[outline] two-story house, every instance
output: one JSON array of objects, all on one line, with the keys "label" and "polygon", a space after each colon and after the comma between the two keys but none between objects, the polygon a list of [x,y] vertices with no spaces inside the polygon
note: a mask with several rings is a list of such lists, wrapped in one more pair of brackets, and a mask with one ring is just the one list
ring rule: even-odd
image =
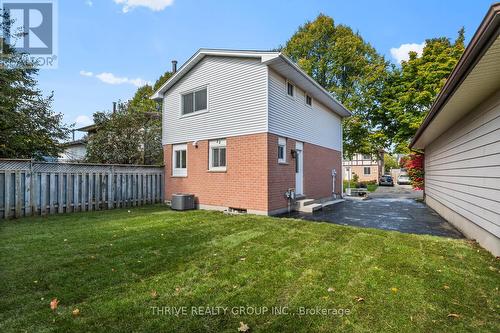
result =
[{"label": "two-story house", "polygon": [[165,168],[165,197],[168,201],[174,193],[194,193],[199,208],[220,210],[237,209],[251,213],[271,215],[286,212],[289,202],[284,194],[293,188],[298,195],[314,199],[331,197],[342,193],[342,119],[351,113],[330,94],[281,52],[200,49],[151,97],[163,101],[163,137]]},{"label": "two-story house", "polygon": [[380,153],[381,157],[375,156],[377,155],[356,153],[350,159],[346,159],[343,161],[344,173],[344,180],[352,180],[355,174],[358,176],[359,181],[374,181],[378,182],[378,180],[383,174],[384,168],[383,161],[383,157],[384,153],[382,150]]}]

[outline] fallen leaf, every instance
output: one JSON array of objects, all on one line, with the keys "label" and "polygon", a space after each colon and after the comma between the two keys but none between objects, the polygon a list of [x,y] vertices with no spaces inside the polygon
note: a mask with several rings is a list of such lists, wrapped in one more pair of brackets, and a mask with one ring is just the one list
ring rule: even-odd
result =
[{"label": "fallen leaf", "polygon": [[444,285],[443,287],[444,289],[448,289],[451,288],[447,285]]},{"label": "fallen leaf", "polygon": [[77,316],[80,314],[80,310],[77,308],[76,308],[72,311],[72,315],[76,317]]},{"label": "fallen leaf", "polygon": [[364,302],[365,301],[364,298],[360,297],[357,297],[355,298],[357,302]]},{"label": "fallen leaf", "polygon": [[391,291],[395,293],[398,292],[398,288],[393,287],[392,289],[391,287]]},{"label": "fallen leaf", "polygon": [[335,289],[330,287],[330,288],[327,289],[328,292],[334,292],[335,290]]},{"label": "fallen leaf", "polygon": [[38,280],[37,280],[32,281],[36,284],[37,282],[38,284]]},{"label": "fallen leaf", "polygon": [[459,315],[454,313],[451,313],[446,316],[448,317],[457,318],[461,317]]},{"label": "fallen leaf", "polygon": [[67,242],[69,240],[65,239],[64,238],[64,242]]},{"label": "fallen leaf", "polygon": [[246,259],[247,258],[244,257],[240,258],[240,261],[245,261]]},{"label": "fallen leaf", "polygon": [[154,299],[158,298],[158,294],[156,290],[152,290],[151,295],[152,298]]},{"label": "fallen leaf", "polygon": [[57,298],[55,298],[51,300],[50,305],[51,310],[54,311],[57,309],[59,301]]},{"label": "fallen leaf", "polygon": [[239,326],[238,331],[243,332],[248,332],[250,329],[248,325],[242,322],[240,322],[240,328]]}]

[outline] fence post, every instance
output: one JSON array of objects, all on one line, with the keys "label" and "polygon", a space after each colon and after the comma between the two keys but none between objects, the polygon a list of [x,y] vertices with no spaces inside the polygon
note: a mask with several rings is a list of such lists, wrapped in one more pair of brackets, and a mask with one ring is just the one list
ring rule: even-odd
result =
[{"label": "fence post", "polygon": [[26,170],[25,177],[25,181],[24,202],[24,215],[29,217],[32,213],[31,196],[31,176],[32,178],[31,172],[31,168],[28,170]]},{"label": "fence post", "polygon": [[49,208],[49,212],[50,214],[54,214],[55,212],[55,192],[56,194],[55,174],[54,172],[50,172],[49,175],[49,196],[48,200]]},{"label": "fence post", "polygon": [[110,209],[114,208],[113,207],[114,199],[114,168],[112,165],[108,173],[108,181],[107,185],[108,189],[107,193],[108,207]]},{"label": "fence post", "polygon": [[58,213],[62,213],[64,212],[63,207],[63,174],[64,173],[60,172],[58,174],[58,196],[57,200],[58,204]]}]

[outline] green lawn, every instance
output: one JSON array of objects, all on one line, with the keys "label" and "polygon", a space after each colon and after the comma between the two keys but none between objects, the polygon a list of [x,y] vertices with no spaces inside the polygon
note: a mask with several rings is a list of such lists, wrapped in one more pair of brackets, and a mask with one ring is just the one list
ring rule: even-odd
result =
[{"label": "green lawn", "polygon": [[[305,332],[320,331],[383,332],[500,331],[499,261],[472,242],[294,220],[251,216],[230,216],[215,212],[196,211],[184,213],[171,211],[162,206],[64,215],[46,218],[30,218],[0,223],[0,332],[236,332],[242,321],[254,332]],[[196,315],[190,307],[217,307],[227,307],[228,314]],[[154,306],[185,309],[187,314],[172,315],[153,313]],[[330,309],[327,315],[299,315],[300,307]],[[286,307],[288,314],[276,315],[271,313],[271,307]],[[48,304],[55,297],[61,302],[53,313]],[[333,312],[342,310],[350,313],[341,316]],[[264,311],[268,311],[257,316],[250,311]],[[74,309],[79,309],[79,316],[71,315]]]}]

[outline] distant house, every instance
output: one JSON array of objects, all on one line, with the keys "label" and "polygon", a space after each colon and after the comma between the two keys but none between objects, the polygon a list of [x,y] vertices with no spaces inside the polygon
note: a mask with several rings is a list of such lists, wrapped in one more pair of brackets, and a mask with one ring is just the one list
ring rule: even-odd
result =
[{"label": "distant house", "polygon": [[76,162],[85,160],[87,149],[87,145],[89,137],[96,133],[98,127],[94,124],[87,126],[76,129],[74,131],[84,132],[85,133],[84,137],[78,140],[73,140],[64,144],[64,152],[59,156],[58,160],[65,162],[74,161]]},{"label": "distant house", "polygon": [[500,3],[491,7],[447,81],[412,141],[411,148],[425,150],[425,197],[426,203],[463,232],[467,237],[475,239],[484,247],[496,255],[500,255],[500,36]]},{"label": "distant house", "polygon": [[315,199],[331,197],[342,193],[342,119],[352,114],[330,94],[281,52],[200,49],[154,94],[153,98],[163,100],[163,137],[165,168],[165,196],[168,201],[174,193],[194,193],[199,208],[222,210],[238,209],[251,213],[271,215],[286,212],[289,203],[284,195],[292,188],[298,196]]},{"label": "distant house", "polygon": [[376,155],[368,154],[364,154],[356,153],[349,159],[344,159],[343,162],[344,176],[344,180],[352,180],[354,175],[358,176],[359,181],[377,181],[383,174],[384,169],[383,160],[383,153],[382,158],[378,158]]}]

